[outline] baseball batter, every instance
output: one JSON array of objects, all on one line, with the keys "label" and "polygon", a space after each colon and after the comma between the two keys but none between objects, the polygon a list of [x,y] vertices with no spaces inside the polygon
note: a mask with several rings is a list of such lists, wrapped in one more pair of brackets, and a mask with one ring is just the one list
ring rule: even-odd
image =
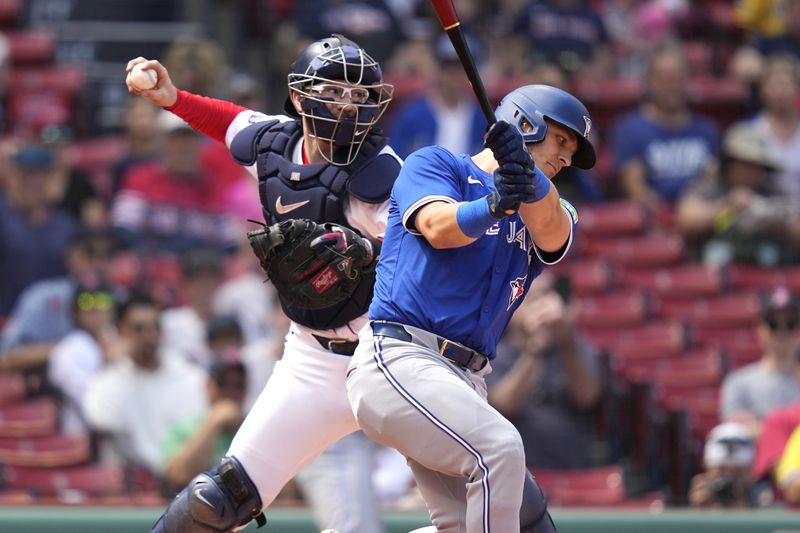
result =
[{"label": "baseball batter", "polygon": [[474,156],[456,155],[440,147],[423,148],[407,158],[391,194],[389,217],[368,325],[359,332],[360,342],[349,368],[347,380],[348,396],[361,428],[372,438],[407,456],[437,532],[455,533],[555,532],[541,492],[527,472],[520,433],[487,402],[483,376],[488,373],[498,340],[533,280],[547,264],[558,262],[569,250],[578,214],[560,196],[550,180],[564,167],[592,168],[596,153],[588,139],[591,123],[588,111],[573,95],[552,87],[532,84],[510,92],[495,111],[499,122],[488,131],[486,149]]},{"label": "baseball batter", "polygon": [[[393,88],[382,81],[381,68],[361,47],[339,34],[311,43],[296,60],[288,77],[289,96],[285,108],[287,115],[266,115],[225,102],[179,91],[170,80],[167,70],[158,62],[137,58],[128,63],[128,73],[139,63],[158,73],[157,85],[151,89],[139,89],[129,76],[127,81],[130,90],[175,113],[199,131],[228,145],[234,158],[257,177],[265,219],[271,225],[291,218],[333,223],[354,229],[373,240],[385,231],[390,190],[400,170],[401,162],[374,127],[390,101]],[[357,343],[357,331],[365,324],[375,273],[364,276],[352,298],[321,310],[294,306],[289,294],[279,293],[284,312],[292,321],[281,360],[235,437],[227,455],[215,468],[196,477],[173,501],[152,529],[159,533],[193,533],[228,532],[255,519],[263,523],[262,509],[271,503],[284,485],[332,444],[358,429],[345,392],[345,372]],[[323,508],[314,510],[323,527],[335,528],[344,533],[366,533],[383,531],[378,506],[371,493],[371,461],[363,452],[367,439],[359,434],[365,443],[340,441],[323,486],[335,486]]]}]

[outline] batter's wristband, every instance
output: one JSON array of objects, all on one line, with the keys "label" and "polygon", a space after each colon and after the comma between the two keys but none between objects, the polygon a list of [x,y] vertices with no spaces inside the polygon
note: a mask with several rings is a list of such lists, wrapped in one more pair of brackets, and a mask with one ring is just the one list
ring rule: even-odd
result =
[{"label": "batter's wristband", "polygon": [[464,203],[459,206],[456,212],[456,217],[458,225],[462,232],[469,237],[475,238],[479,237],[489,228],[497,222],[497,218],[492,216],[486,196],[473,201]]},{"label": "batter's wristband", "polygon": [[538,167],[534,167],[534,174],[533,183],[535,187],[535,196],[530,200],[523,203],[534,203],[544,198],[549,193],[551,186],[550,180],[540,171]]}]

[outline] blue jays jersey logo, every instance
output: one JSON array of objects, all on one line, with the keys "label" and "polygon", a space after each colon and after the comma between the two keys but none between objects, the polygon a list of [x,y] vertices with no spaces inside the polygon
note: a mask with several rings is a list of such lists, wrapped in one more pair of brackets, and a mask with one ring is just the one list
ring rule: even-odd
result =
[{"label": "blue jays jersey logo", "polygon": [[525,284],[527,279],[527,275],[525,276],[516,278],[510,282],[510,291],[509,302],[507,307],[507,311],[510,310],[514,303],[524,294],[525,288]]}]

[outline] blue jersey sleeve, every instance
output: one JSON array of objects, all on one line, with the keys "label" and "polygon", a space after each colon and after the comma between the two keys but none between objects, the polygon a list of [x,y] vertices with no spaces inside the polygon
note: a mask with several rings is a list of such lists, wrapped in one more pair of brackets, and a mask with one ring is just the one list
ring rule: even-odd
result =
[{"label": "blue jersey sleeve", "polygon": [[402,220],[403,226],[412,233],[419,234],[414,225],[414,217],[417,211],[423,206],[434,201],[444,201],[450,203],[455,203],[463,200],[462,175],[464,171],[455,156],[447,150],[438,146],[431,146],[419,150],[411,154],[405,161],[393,189],[392,193]]}]

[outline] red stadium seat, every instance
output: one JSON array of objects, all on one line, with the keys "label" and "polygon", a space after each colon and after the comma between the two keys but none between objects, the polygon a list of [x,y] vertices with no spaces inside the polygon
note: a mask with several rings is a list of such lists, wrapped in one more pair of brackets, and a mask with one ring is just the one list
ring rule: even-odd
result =
[{"label": "red stadium seat", "polygon": [[50,31],[44,30],[15,30],[6,33],[9,42],[10,54],[10,60],[13,65],[30,64],[43,64],[53,60],[56,44],[56,39],[55,34]]},{"label": "red stadium seat", "polygon": [[607,292],[615,286],[616,282],[616,276],[615,269],[606,261],[590,259],[591,260],[579,260],[566,261],[553,266],[550,270],[555,273],[562,273],[566,275],[570,278],[573,290],[576,296],[580,297],[601,294]]},{"label": "red stadium seat", "polygon": [[733,265],[730,269],[730,277],[731,285],[736,288],[748,289],[752,289],[760,291],[768,291],[773,289],[778,286],[785,286],[796,293],[800,293],[800,267],[789,267],[767,268],[745,265]]},{"label": "red stadium seat", "polygon": [[53,436],[16,438],[10,437],[0,437],[0,462],[11,465],[48,467],[77,465],[88,461],[91,457],[91,445],[87,435],[54,435]]},{"label": "red stadium seat", "polygon": [[642,205],[632,202],[614,202],[596,205],[584,205],[578,206],[580,222],[577,228],[588,236],[595,237],[631,236],[643,234],[648,227],[648,218]]},{"label": "red stadium seat", "polygon": [[585,256],[605,259],[623,266],[653,267],[674,265],[684,257],[685,250],[682,238],[676,234],[657,234],[643,237],[624,239],[604,239],[594,238],[581,242],[581,251]]},{"label": "red stadium seat", "polygon": [[25,377],[20,373],[0,373],[0,405],[4,405],[22,400],[25,396],[26,392]]},{"label": "red stadium seat", "polygon": [[726,295],[713,298],[693,300],[670,300],[662,298],[656,303],[657,312],[660,316],[685,319],[694,327],[703,328],[720,328],[749,327],[757,325],[759,314],[759,301],[754,293],[740,293],[731,295]]},{"label": "red stadium seat", "polygon": [[640,289],[645,289],[664,298],[692,298],[716,296],[722,293],[726,286],[724,272],[719,268],[696,264],[689,264],[666,268],[640,268],[630,267],[621,269],[619,276],[620,284],[625,287]]},{"label": "red stadium seat", "polygon": [[11,94],[23,92],[43,92],[54,93],[71,98],[78,94],[83,88],[86,82],[85,68],[74,65],[59,65],[43,67],[26,67],[13,69],[9,72],[8,83],[8,89]]},{"label": "red stadium seat", "polygon": [[624,487],[624,471],[620,465],[610,465],[601,467],[575,470],[553,469],[536,469],[532,471],[538,483],[544,490],[549,491],[559,488],[592,489],[611,487]]},{"label": "red stadium seat", "polygon": [[55,124],[66,125],[72,120],[73,110],[71,99],[53,92],[19,92],[8,95],[8,112],[11,129],[16,132],[23,134],[38,130],[48,125]]},{"label": "red stadium seat", "polygon": [[56,496],[75,491],[80,494],[95,495],[115,494],[124,491],[124,477],[122,468],[114,466],[101,466],[97,465],[76,467],[49,468],[26,467],[6,465],[3,469],[3,477],[6,488],[28,490],[43,496]]},{"label": "red stadium seat", "polygon": [[706,386],[710,384],[715,384],[727,370],[728,363],[722,350],[712,348],[692,351],[670,357],[622,357],[612,351],[612,363],[619,374],[630,382],[638,383],[653,382],[656,386],[656,394],[664,394],[675,389],[681,389]]},{"label": "red stadium seat", "polygon": [[22,11],[23,0],[0,0],[0,25],[5,26],[13,26],[18,20]]},{"label": "red stadium seat", "polygon": [[688,330],[681,321],[660,321],[649,323],[633,328],[619,330],[614,328],[582,328],[583,332],[599,347],[616,353],[634,351],[649,354],[655,357],[672,355],[680,353],[687,349],[689,342]]},{"label": "red stadium seat", "polygon": [[25,490],[2,490],[0,493],[0,506],[7,506],[9,507],[14,506],[33,505],[38,503],[36,496]]},{"label": "red stadium seat", "polygon": [[649,313],[648,301],[644,293],[637,291],[632,292],[614,293],[606,295],[582,297],[577,304],[577,318],[580,325],[591,328],[622,328],[642,325],[647,320]]},{"label": "red stadium seat", "polygon": [[58,408],[55,400],[51,398],[44,398],[11,404],[0,407],[0,437],[18,437],[51,435],[56,432],[58,421]]}]

